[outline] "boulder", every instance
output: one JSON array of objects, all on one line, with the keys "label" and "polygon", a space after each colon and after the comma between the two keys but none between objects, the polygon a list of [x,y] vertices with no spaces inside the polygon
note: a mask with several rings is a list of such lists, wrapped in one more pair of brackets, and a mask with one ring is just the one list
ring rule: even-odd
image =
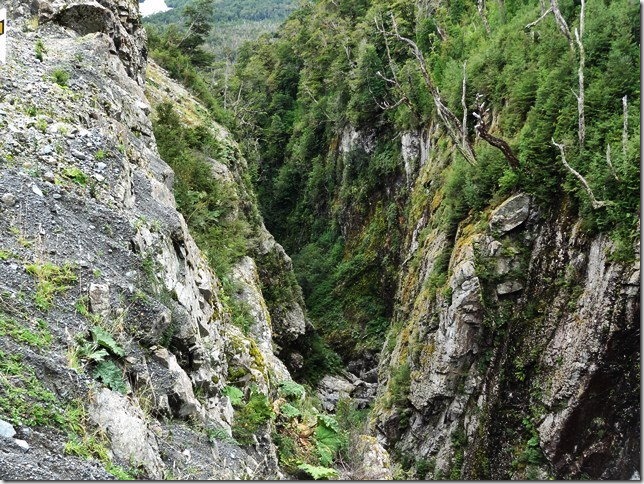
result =
[{"label": "boulder", "polygon": [[352,477],[356,480],[393,480],[393,475],[391,469],[390,457],[388,453],[375,437],[366,435],[360,435],[357,440],[355,452],[358,457],[359,466],[354,472]]},{"label": "boulder", "polygon": [[162,479],[164,465],[160,458],[156,439],[146,424],[144,414],[138,407],[134,407],[124,396],[103,387],[89,407],[89,416],[92,421],[107,432],[110,442],[110,447],[115,457],[121,462],[135,467],[139,466],[143,468],[151,479]]},{"label": "boulder", "polygon": [[93,283],[90,284],[88,293],[91,312],[102,316],[106,316],[110,313],[109,286],[106,284],[99,284]]},{"label": "boulder", "polygon": [[8,438],[12,438],[15,434],[16,436],[16,432],[13,426],[7,422],[3,420],[0,420],[0,436],[3,437]]},{"label": "boulder", "polygon": [[507,232],[521,225],[528,217],[530,211],[531,199],[527,194],[518,194],[505,201],[491,213],[489,225],[491,229],[503,232]]}]

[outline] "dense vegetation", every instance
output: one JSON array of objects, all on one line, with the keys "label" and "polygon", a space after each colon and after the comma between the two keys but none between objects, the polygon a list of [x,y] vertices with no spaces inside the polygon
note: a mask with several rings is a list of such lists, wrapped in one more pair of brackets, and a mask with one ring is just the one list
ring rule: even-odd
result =
[{"label": "dense vegetation", "polygon": [[[583,28],[585,137],[580,143],[578,132],[578,69],[582,55],[572,32],[580,27],[581,3],[565,0],[559,6],[570,33],[570,43],[551,13],[530,27],[544,13],[536,1],[487,2],[481,15],[475,2],[459,0],[430,4],[408,0],[323,1],[306,3],[290,17],[275,35],[266,35],[241,50],[230,92],[241,92],[241,102],[235,110],[238,131],[246,143],[247,155],[258,167],[257,191],[268,227],[293,257],[311,315],[323,334],[349,359],[365,349],[378,350],[392,310],[401,227],[413,202],[407,199],[399,135],[436,126],[449,132],[421,69],[425,64],[429,81],[459,125],[467,106],[464,140],[443,135],[441,149],[450,165],[443,179],[442,220],[454,232],[459,221],[497,198],[521,190],[534,194],[546,208],[554,200],[569,200],[584,220],[586,229],[610,232],[621,248],[628,248],[636,233],[639,181],[639,5],[634,2],[587,1]],[[375,139],[373,150],[356,147],[345,155],[339,154],[341,141],[353,130]],[[582,176],[602,206],[595,207],[580,179],[564,166],[560,150],[552,141],[565,145],[566,162]],[[515,160],[482,139],[487,124],[494,137],[505,142]],[[462,156],[461,142],[472,144],[473,160]],[[475,114],[482,115],[486,123],[480,131]],[[627,96],[626,122],[621,100]],[[411,43],[417,44],[420,57],[414,55]],[[613,257],[623,257],[627,250],[617,251]]]},{"label": "dense vegetation", "polygon": [[[192,87],[205,102],[217,112],[218,119],[222,121],[226,120],[225,114],[217,106],[225,105],[228,94],[228,85],[238,50],[245,42],[254,40],[263,33],[274,31],[278,26],[295,8],[295,0],[168,0],[167,4],[173,10],[148,16],[144,19],[149,38],[149,44],[152,57],[168,69],[173,77]],[[189,39],[196,40],[194,33],[199,31],[200,26],[208,29],[201,32],[199,58],[189,54]]]},{"label": "dense vegetation", "polygon": [[[610,232],[619,245],[614,258],[625,258],[636,231],[639,182],[639,4],[590,0],[585,6],[581,51],[572,32],[580,29],[581,3],[565,0],[559,5],[570,39],[550,12],[537,22],[544,11],[537,2],[488,2],[480,13],[476,3],[461,0],[429,5],[408,0],[321,1],[304,3],[278,30],[244,46],[239,52],[234,76],[216,90],[206,82],[197,58],[172,39],[181,35],[181,28],[151,35],[152,53],[177,77],[186,79],[221,119],[235,128],[257,173],[256,188],[266,225],[292,256],[311,316],[325,338],[347,359],[380,349],[392,312],[401,243],[401,229],[419,201],[409,200],[399,140],[401,133],[437,126],[447,134],[451,131],[435,101],[437,96],[458,121],[464,119],[463,138],[443,136],[440,149],[450,167],[443,173],[441,219],[453,235],[460,220],[519,189],[534,194],[541,203],[565,199],[578,210],[587,230]],[[579,136],[579,68],[583,54],[585,137]],[[352,132],[374,140],[372,147],[355,146],[346,154],[339,149]],[[505,143],[511,156],[484,140],[489,128],[492,137]],[[226,13],[228,20],[255,15],[232,7]],[[214,17],[222,19],[223,3],[209,6]],[[589,186],[564,165],[561,150],[553,142],[564,146],[565,160]],[[472,158],[465,157],[461,144],[472,145]]]}]

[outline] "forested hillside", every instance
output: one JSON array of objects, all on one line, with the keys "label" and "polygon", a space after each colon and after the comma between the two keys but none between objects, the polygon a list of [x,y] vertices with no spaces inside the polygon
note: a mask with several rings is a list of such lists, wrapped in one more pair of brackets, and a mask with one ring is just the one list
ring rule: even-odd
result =
[{"label": "forested hillside", "polygon": [[162,30],[171,25],[180,25],[184,17],[184,9],[192,5],[207,16],[207,20],[213,25],[207,39],[207,49],[213,53],[216,63],[209,67],[219,71],[225,67],[226,61],[230,62],[234,61],[238,50],[244,42],[254,40],[263,33],[274,31],[279,25],[296,7],[297,0],[218,0],[210,2],[201,2],[193,0],[168,0],[167,4],[172,10],[152,15],[145,18],[145,23],[148,31],[157,29]]},{"label": "forested hillside", "polygon": [[7,0],[8,61],[0,70],[0,118],[0,479],[354,479],[464,479],[468,480],[639,479],[641,474],[640,219],[640,4],[631,0],[307,0],[175,0],[173,10],[143,23],[137,3],[126,0]]},{"label": "forested hillside", "polygon": [[[225,102],[234,113],[236,131],[258,173],[255,185],[266,225],[291,255],[312,322],[352,371],[379,366],[379,397],[371,414],[371,430],[381,437],[409,477],[521,478],[631,476],[638,453],[637,395],[637,344],[621,346],[640,332],[632,281],[639,281],[639,187],[640,165],[639,3],[631,1],[370,1],[322,1],[305,3],[277,30],[242,48]],[[600,381],[609,380],[614,391],[603,409],[591,404]],[[606,428],[611,425],[632,429],[621,437],[609,437]],[[603,362],[588,368],[588,358]]]},{"label": "forested hillside", "polygon": [[[584,27],[580,26],[582,5],[568,0],[557,7],[561,25],[551,10],[534,2],[451,2],[377,1],[337,2],[323,1],[306,5],[288,19],[276,36],[269,35],[242,50],[231,92],[241,90],[243,103],[235,108],[242,140],[257,140],[247,144],[259,168],[257,188],[267,225],[293,256],[311,315],[347,358],[366,349],[379,350],[391,316],[404,223],[415,215],[423,203],[441,203],[437,218],[453,238],[459,222],[512,193],[523,191],[533,194],[541,205],[564,199],[582,219],[585,230],[608,232],[618,244],[617,258],[625,256],[637,230],[639,175],[639,5],[635,2],[589,2],[584,5]],[[411,200],[408,195],[414,166],[406,166],[400,136],[430,126],[444,132],[437,145],[449,165],[439,180],[428,180],[424,200]],[[579,70],[583,73],[583,136],[578,125]],[[558,145],[564,146],[565,160],[584,180],[567,168]],[[606,205],[593,207],[593,197]],[[574,30],[583,30],[577,43]]]}]

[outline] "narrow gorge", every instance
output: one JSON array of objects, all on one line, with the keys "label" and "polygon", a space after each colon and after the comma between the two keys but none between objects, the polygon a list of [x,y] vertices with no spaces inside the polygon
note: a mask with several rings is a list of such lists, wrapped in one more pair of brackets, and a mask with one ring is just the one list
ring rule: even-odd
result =
[{"label": "narrow gorge", "polygon": [[[0,72],[0,480],[229,480],[238,479],[461,480],[640,479],[640,5],[631,1],[383,0],[253,1],[243,7],[226,0],[214,14],[212,1],[167,2],[172,16],[145,21],[133,0],[7,0],[7,59]],[[220,37],[246,32],[249,18],[258,21],[257,34],[246,42]],[[220,30],[209,22],[226,9],[232,13]]]}]

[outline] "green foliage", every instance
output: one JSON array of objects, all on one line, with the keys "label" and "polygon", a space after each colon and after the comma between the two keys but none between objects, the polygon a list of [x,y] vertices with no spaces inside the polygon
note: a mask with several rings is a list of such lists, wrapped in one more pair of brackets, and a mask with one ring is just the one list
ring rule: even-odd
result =
[{"label": "green foliage", "polygon": [[51,77],[52,81],[62,87],[67,87],[68,82],[70,78],[70,75],[68,71],[62,68],[55,68],[51,73]]},{"label": "green foliage", "polygon": [[98,326],[95,326],[90,329],[89,334],[79,334],[76,338],[76,345],[71,352],[70,359],[71,366],[80,366],[80,363],[84,363],[94,365],[93,377],[101,381],[109,388],[124,394],[127,393],[127,386],[125,382],[123,371],[117,366],[113,358],[125,357],[125,352],[121,346],[116,342],[110,333]]},{"label": "green foliage", "polygon": [[36,40],[34,51],[35,49],[35,55],[38,60],[43,61],[44,57],[44,55],[47,51],[43,42],[41,38]]},{"label": "green foliage", "polygon": [[63,170],[63,176],[71,180],[80,185],[87,185],[89,178],[80,168],[74,166],[70,166]]},{"label": "green foliage", "polygon": [[39,319],[35,321],[35,328],[28,327],[27,321],[18,322],[17,320],[0,313],[0,335],[12,337],[16,341],[26,343],[34,347],[43,348],[50,346],[52,341],[52,336],[45,321]]},{"label": "green foliage", "polygon": [[125,352],[118,344],[109,333],[102,328],[96,326],[90,329],[90,333],[92,337],[92,341],[95,346],[104,348],[114,355],[122,357],[125,356]]},{"label": "green foliage", "polygon": [[93,373],[93,377],[98,380],[103,382],[110,389],[123,394],[127,394],[127,387],[125,383],[122,370],[111,360],[104,361],[100,361],[96,366]]},{"label": "green foliage", "polygon": [[[212,176],[212,169],[206,158],[207,154],[216,157],[223,153],[224,148],[202,125],[192,128],[186,127],[170,102],[157,106],[157,117],[153,122],[154,132],[161,156],[173,168],[176,178],[174,190],[179,210],[184,216],[199,246],[206,255],[211,266],[219,276],[225,276],[235,262],[247,252],[247,241],[250,231],[250,225],[242,216],[235,218],[229,217],[240,201],[233,183],[219,180]],[[234,296],[229,299],[238,321],[244,318],[244,308],[235,302]],[[227,286],[227,295],[234,291],[234,287]]]},{"label": "green foliage", "polygon": [[54,394],[44,387],[33,368],[22,361],[22,356],[18,354],[8,355],[0,350],[0,412],[4,418],[17,425],[38,426],[55,426],[62,425],[65,421],[64,412]]},{"label": "green foliage", "polygon": [[258,431],[260,427],[270,420],[275,416],[267,396],[259,392],[257,388],[251,388],[250,395],[246,403],[235,411],[233,430],[233,437],[239,442],[244,445],[251,444],[253,434]]},{"label": "green foliage", "polygon": [[48,310],[51,306],[54,296],[58,293],[63,292],[70,288],[69,284],[76,282],[77,278],[74,272],[74,267],[68,263],[61,266],[57,266],[49,262],[35,262],[25,266],[26,271],[37,278],[37,286],[34,300],[37,308],[43,311]]},{"label": "green foliage", "polygon": [[[467,116],[468,132],[478,159],[474,166],[464,161],[443,135],[432,149],[432,157],[449,168],[430,182],[432,194],[441,186],[443,196],[438,211],[443,227],[452,235],[462,220],[520,190],[533,194],[544,206],[552,207],[552,200],[569,200],[590,229],[610,233],[619,246],[615,260],[632,260],[639,201],[639,16],[637,3],[588,1],[584,37],[586,56],[586,140],[583,148],[577,144],[577,59],[550,15],[528,32],[523,27],[540,16],[539,2],[512,2],[504,7],[490,6],[488,35],[472,2],[457,1],[428,12],[412,2],[372,1],[368,6],[358,2],[316,2],[303,5],[273,34],[241,49],[228,92],[241,93],[236,115],[238,136],[258,141],[245,145],[246,155],[257,167],[256,189],[268,228],[291,254],[311,317],[324,339],[345,357],[380,346],[392,309],[380,303],[391,299],[398,243],[394,234],[405,217],[405,187],[399,182],[403,164],[399,152],[399,134],[442,124],[415,58],[405,44],[390,37],[388,47],[373,20],[381,17],[390,30],[389,11],[396,15],[400,33],[416,40],[425,56],[428,74],[457,118],[462,119],[461,95],[464,63],[467,80],[466,106],[472,114],[476,94],[481,94],[494,119],[493,134],[506,140],[521,162],[513,171],[500,151],[475,137],[475,117]],[[608,207],[594,211],[578,181],[565,168],[550,140],[566,142],[568,162],[587,178],[598,198],[612,202]],[[352,131],[374,141],[367,151],[358,141],[348,151],[339,147]],[[571,30],[579,21],[579,8],[570,4],[563,11]],[[623,145],[621,96],[628,96],[628,132]],[[371,227],[380,243],[376,251],[364,242]],[[383,224],[392,202],[398,205],[393,224]],[[611,143],[614,175],[605,159],[606,147]],[[400,87],[381,78],[392,78],[391,57]],[[443,271],[430,283],[439,289]],[[379,202],[383,214],[374,213]]]},{"label": "green foliage", "polygon": [[329,415],[321,414],[318,417],[318,424],[315,430],[315,445],[318,455],[320,463],[324,466],[330,466],[333,462],[334,458],[339,451],[347,445],[346,438],[341,431],[337,421]]},{"label": "green foliage", "polygon": [[410,389],[411,377],[411,369],[409,364],[406,362],[392,370],[388,391],[389,389],[389,397],[387,401],[389,407],[394,406],[400,409],[406,408],[409,404],[408,398]]},{"label": "green foliage", "polygon": [[326,467],[320,466],[313,466],[305,463],[299,465],[298,468],[316,480],[326,480],[336,478],[338,477],[338,472],[334,469]]},{"label": "green foliage", "polygon": [[239,388],[231,386],[226,386],[222,389],[222,393],[229,398],[233,406],[238,406],[242,404],[243,396],[243,392]]},{"label": "green foliage", "polygon": [[286,417],[288,419],[293,419],[301,416],[302,415],[301,411],[292,405],[288,403],[284,403],[284,404],[280,406],[280,413]]},{"label": "green foliage", "polygon": [[284,397],[290,400],[301,400],[306,397],[306,393],[305,388],[301,385],[293,381],[286,380],[279,383],[279,393]]}]

